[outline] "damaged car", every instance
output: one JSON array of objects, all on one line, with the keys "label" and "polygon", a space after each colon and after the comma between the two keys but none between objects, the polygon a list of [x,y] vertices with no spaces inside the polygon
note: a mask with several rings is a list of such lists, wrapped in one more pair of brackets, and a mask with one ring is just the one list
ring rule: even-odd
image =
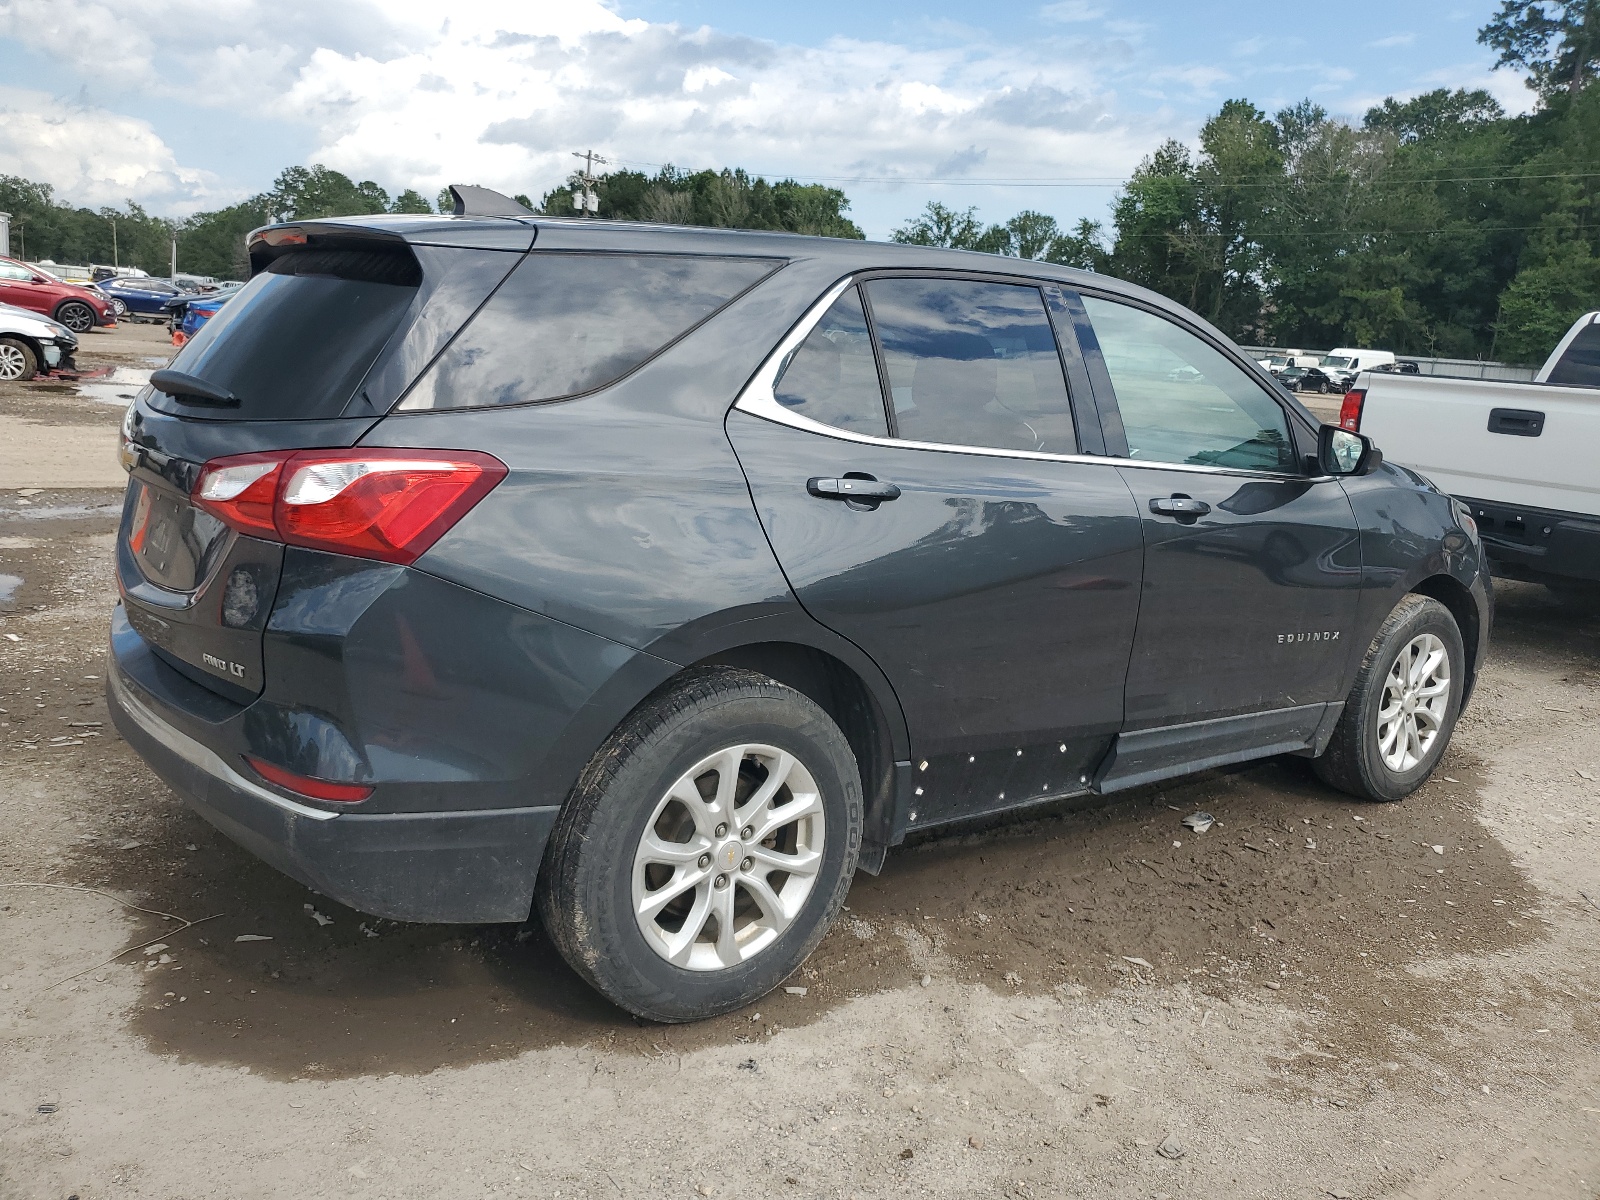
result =
[{"label": "damaged car", "polygon": [[78,336],[64,325],[38,313],[0,302],[0,381],[27,381],[41,374],[75,370],[73,358],[78,348]]}]

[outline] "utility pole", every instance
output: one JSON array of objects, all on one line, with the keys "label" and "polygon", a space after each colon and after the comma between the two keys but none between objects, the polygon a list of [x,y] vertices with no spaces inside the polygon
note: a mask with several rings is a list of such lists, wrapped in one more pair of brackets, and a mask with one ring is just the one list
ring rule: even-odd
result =
[{"label": "utility pole", "polygon": [[0,255],[10,256],[10,222],[12,214],[5,212],[0,212]]},{"label": "utility pole", "polygon": [[116,223],[115,219],[107,218],[110,222],[113,239],[113,263],[114,269],[119,269],[120,265],[118,253]]},{"label": "utility pole", "polygon": [[175,282],[177,274],[177,239],[175,235],[171,239],[170,266],[170,278]]},{"label": "utility pole", "polygon": [[598,216],[599,200],[595,187],[600,178],[593,174],[594,165],[606,165],[609,161],[590,150],[583,152],[572,152],[574,157],[584,159],[584,167],[578,178],[582,186],[581,192],[575,188],[572,194],[573,206],[581,216]]}]

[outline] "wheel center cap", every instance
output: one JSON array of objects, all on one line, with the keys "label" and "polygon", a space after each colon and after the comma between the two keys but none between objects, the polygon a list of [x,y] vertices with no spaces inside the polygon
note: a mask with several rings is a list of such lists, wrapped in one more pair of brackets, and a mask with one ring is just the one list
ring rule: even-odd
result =
[{"label": "wheel center cap", "polygon": [[1403,704],[1403,711],[1410,715],[1416,711],[1418,704],[1417,696],[1408,693],[1405,697]]},{"label": "wheel center cap", "polygon": [[725,843],[716,853],[716,861],[719,868],[724,871],[732,871],[738,864],[741,858],[743,848],[741,843],[734,839]]}]

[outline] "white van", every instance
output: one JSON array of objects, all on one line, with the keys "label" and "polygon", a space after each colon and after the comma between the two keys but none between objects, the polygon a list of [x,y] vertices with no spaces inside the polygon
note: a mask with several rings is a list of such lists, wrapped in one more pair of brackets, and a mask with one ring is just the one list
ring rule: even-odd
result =
[{"label": "white van", "polygon": [[1386,365],[1392,367],[1396,361],[1395,353],[1388,351],[1354,348],[1335,348],[1323,356],[1319,364],[1326,371],[1353,374],[1363,370],[1372,370]]}]

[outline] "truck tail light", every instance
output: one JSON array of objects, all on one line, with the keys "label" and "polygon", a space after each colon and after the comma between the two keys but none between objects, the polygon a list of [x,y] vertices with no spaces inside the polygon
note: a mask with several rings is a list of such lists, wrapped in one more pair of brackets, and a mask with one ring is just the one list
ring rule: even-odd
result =
[{"label": "truck tail light", "polygon": [[374,790],[373,786],[333,782],[300,775],[246,754],[245,761],[258,776],[277,787],[314,799],[330,802],[354,803],[366,800]]},{"label": "truck tail light", "polygon": [[1352,432],[1359,432],[1366,393],[1366,389],[1352,389],[1344,395],[1339,417],[1339,427]]},{"label": "truck tail light", "polygon": [[193,492],[194,503],[242,533],[294,545],[406,565],[416,560],[508,474],[506,466],[488,454],[466,451],[355,448],[248,454],[212,460],[204,466]]}]

